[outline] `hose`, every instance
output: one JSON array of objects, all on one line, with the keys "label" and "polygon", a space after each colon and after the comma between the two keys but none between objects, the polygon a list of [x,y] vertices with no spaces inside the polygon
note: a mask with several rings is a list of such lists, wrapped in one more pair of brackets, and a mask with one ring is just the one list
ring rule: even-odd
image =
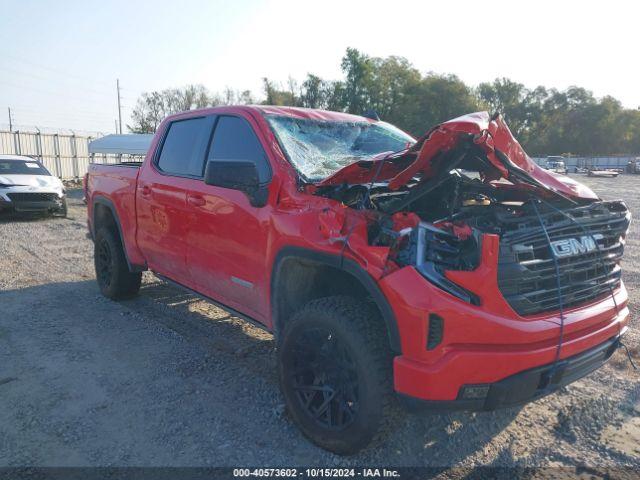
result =
[{"label": "hose", "polygon": [[551,371],[549,375],[550,380],[553,377],[559,361],[563,342],[564,330],[564,320],[565,320],[563,303],[561,286],[560,271],[558,261],[552,247],[551,239],[545,224],[536,204],[537,200],[533,199],[532,204],[541,226],[547,241],[549,250],[554,263],[556,278],[556,284],[558,297],[558,301],[560,313],[560,329],[559,336],[554,363]]}]

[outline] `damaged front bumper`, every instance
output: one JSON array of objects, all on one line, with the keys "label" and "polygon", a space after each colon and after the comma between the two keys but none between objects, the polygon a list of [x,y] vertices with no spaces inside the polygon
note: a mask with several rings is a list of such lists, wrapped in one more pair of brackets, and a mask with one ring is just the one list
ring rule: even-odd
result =
[{"label": "damaged front bumper", "polygon": [[[490,257],[498,252],[492,248],[492,238],[485,238],[483,261],[475,272],[463,272],[468,276],[464,286],[469,287],[475,282],[474,291],[479,293],[483,305],[476,306],[446,292],[423,277],[414,266],[404,267],[383,278],[378,284],[393,308],[400,335],[402,354],[394,359],[394,389],[401,395],[454,408],[496,408],[509,405],[515,393],[507,394],[504,401],[492,401],[488,404],[477,402],[459,402],[466,386],[488,386],[487,396],[493,384],[510,385],[520,389],[529,379],[525,382],[505,382],[511,377],[536,368],[542,368],[554,363],[558,349],[560,334],[560,314],[556,311],[534,316],[521,317],[506,302],[498,289],[496,269]],[[566,361],[620,336],[625,331],[629,316],[627,291],[622,283],[614,293],[615,300],[609,295],[589,304],[564,311],[564,333],[559,355],[560,361]],[[567,377],[553,380],[559,386],[578,378],[567,373]],[[545,392],[538,392],[538,382],[535,395],[527,397],[532,400]],[[461,284],[459,277],[455,283]]]},{"label": "damaged front bumper", "polygon": [[67,196],[52,192],[10,192],[0,195],[0,211],[12,211],[18,213],[55,213],[64,211],[64,203]]},{"label": "damaged front bumper", "polygon": [[526,370],[493,383],[461,385],[457,398],[449,401],[442,401],[424,400],[400,394],[400,398],[406,408],[412,411],[445,411],[460,410],[475,411],[488,411],[521,405],[541,398],[587,375],[604,365],[619,346],[619,337],[616,336],[586,351],[563,360]]}]

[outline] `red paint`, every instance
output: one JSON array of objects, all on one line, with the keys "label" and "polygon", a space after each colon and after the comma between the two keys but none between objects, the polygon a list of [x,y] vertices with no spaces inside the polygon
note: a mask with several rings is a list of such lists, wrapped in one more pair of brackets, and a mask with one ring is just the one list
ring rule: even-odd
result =
[{"label": "red paint", "polygon": [[[270,284],[276,255],[283,247],[295,246],[348,258],[357,262],[376,282],[392,308],[399,329],[402,352],[394,361],[396,391],[424,399],[441,400],[454,399],[461,384],[494,382],[510,374],[553,361],[559,333],[557,313],[536,317],[519,317],[504,300],[497,285],[498,236],[483,236],[481,265],[474,271],[446,272],[449,279],[475,293],[481,300],[481,307],[464,303],[430,284],[411,267],[399,268],[388,260],[389,248],[368,245],[367,226],[376,213],[351,210],[338,202],[312,194],[316,186],[301,188],[295,171],[287,161],[262,113],[269,113],[338,121],[372,121],[348,114],[291,108],[242,106],[189,111],[169,118],[162,123],[140,170],[104,165],[91,165],[86,183],[89,225],[93,220],[93,212],[98,198],[110,201],[120,222],[124,245],[130,264],[147,267],[250,316],[271,328],[273,324]],[[201,180],[166,176],[157,171],[152,162],[162,134],[171,120],[213,114],[239,115],[251,123],[266,153],[273,172],[266,207],[252,207],[243,192],[205,185]],[[596,198],[592,191],[538,168],[517,143],[500,117],[491,121],[486,114],[470,114],[435,127],[413,147],[397,156],[380,155],[377,160],[349,165],[320,184],[371,181],[380,161],[384,161],[378,180],[388,179],[396,189],[419,173],[426,179],[438,172],[437,153],[454,147],[462,134],[472,134],[477,145],[485,150],[496,171],[506,175],[506,169],[494,152],[498,147],[512,163],[548,187],[564,194],[585,199]],[[611,298],[566,312],[565,341],[561,354],[562,358],[581,352],[617,334],[627,322],[627,293],[623,286],[615,293],[620,310],[618,317]],[[428,313],[436,313],[445,320],[445,334],[442,344],[427,352],[425,344]],[[419,220],[415,214],[393,216],[396,229],[415,225]],[[469,234],[464,225],[450,225],[462,239]],[[348,232],[348,246],[343,240]]]},{"label": "red paint", "polygon": [[[399,189],[418,174],[423,181],[432,177],[439,171],[439,154],[448,151],[458,145],[464,135],[472,135],[474,143],[485,152],[494,169],[483,172],[489,180],[496,180],[502,177],[514,180],[505,165],[499,158],[496,150],[502,151],[510,165],[524,171],[548,189],[570,197],[595,201],[598,197],[589,188],[574,181],[568,177],[542,169],[526,154],[501,117],[491,119],[485,111],[459,117],[436,126],[419,139],[416,144],[401,155],[385,160],[386,154],[370,161],[348,165],[322,181],[318,185],[338,185],[342,183],[366,183],[375,178],[379,180],[389,180],[389,187],[393,190]],[[385,161],[383,167],[379,169],[375,162]],[[519,189],[532,187],[518,184]]]},{"label": "red paint", "polygon": [[459,239],[462,240],[466,240],[472,236],[473,232],[470,226],[464,223],[459,221],[450,222],[438,222],[434,223],[434,225],[444,230],[449,231]]},{"label": "red paint", "polygon": [[417,226],[420,222],[420,217],[413,212],[398,212],[392,215],[393,225],[394,231],[400,231],[406,228],[412,228]]}]

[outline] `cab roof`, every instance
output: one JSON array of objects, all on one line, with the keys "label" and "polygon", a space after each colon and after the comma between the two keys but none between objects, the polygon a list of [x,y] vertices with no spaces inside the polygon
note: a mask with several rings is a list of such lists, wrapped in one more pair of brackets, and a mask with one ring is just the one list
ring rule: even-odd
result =
[{"label": "cab roof", "polygon": [[354,122],[364,122],[375,123],[375,120],[365,117],[348,113],[306,108],[298,107],[270,106],[264,105],[252,105],[247,107],[256,110],[265,115],[270,115],[285,116],[304,119],[322,120],[329,121]]},{"label": "cab roof", "polygon": [[248,111],[265,116],[271,115],[292,117],[293,118],[341,122],[360,122],[375,123],[377,121],[366,117],[347,113],[299,107],[260,105],[234,105],[232,106],[218,106],[186,111],[171,115],[166,118],[170,120],[202,114],[231,113],[233,112]]}]

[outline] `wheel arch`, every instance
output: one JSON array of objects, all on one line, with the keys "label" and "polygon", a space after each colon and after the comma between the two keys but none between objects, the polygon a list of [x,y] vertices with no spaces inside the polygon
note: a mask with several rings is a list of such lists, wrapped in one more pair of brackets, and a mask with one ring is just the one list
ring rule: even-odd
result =
[{"label": "wheel arch", "polygon": [[271,305],[273,322],[272,326],[273,332],[277,336],[292,313],[310,300],[335,294],[347,294],[362,298],[370,298],[380,314],[385,326],[390,347],[394,353],[401,353],[401,343],[397,324],[394,313],[386,298],[368,272],[353,260],[336,255],[319,252],[301,247],[288,246],[281,249],[276,256],[271,277]]},{"label": "wheel arch", "polygon": [[91,233],[92,238],[94,239],[98,230],[101,226],[106,224],[115,229],[119,237],[128,267],[131,272],[137,272],[145,270],[145,267],[133,264],[130,260],[125,243],[122,226],[115,206],[111,200],[103,196],[95,196],[92,200],[92,210]]}]

